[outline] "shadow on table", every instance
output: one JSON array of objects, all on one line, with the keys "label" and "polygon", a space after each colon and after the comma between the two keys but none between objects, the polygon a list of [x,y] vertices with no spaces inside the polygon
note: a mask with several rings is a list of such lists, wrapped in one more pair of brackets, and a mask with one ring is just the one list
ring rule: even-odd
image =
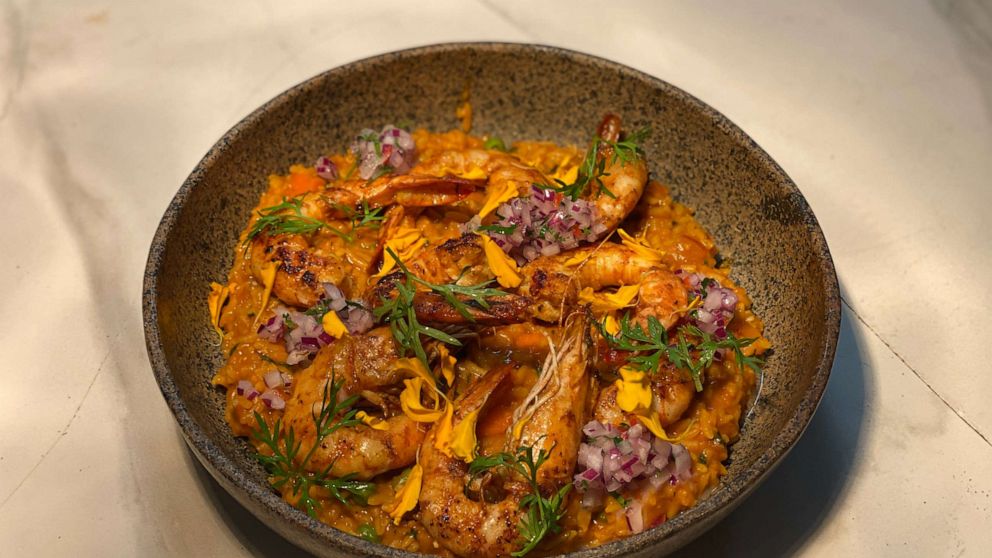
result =
[{"label": "shadow on table", "polygon": [[[819,408],[804,435],[780,465],[758,489],[726,519],[675,555],[680,558],[704,556],[783,556],[797,553],[832,512],[837,501],[849,485],[856,469],[863,430],[865,409],[872,404],[873,385],[862,363],[861,343],[851,323],[856,319],[845,307],[838,346],[830,380]],[[294,546],[257,519],[222,488],[190,453],[189,457],[204,488],[232,532],[254,556],[313,556]]]},{"label": "shadow on table", "polygon": [[760,487],[725,520],[674,555],[678,558],[721,556],[748,557],[789,556],[797,553],[833,511],[836,504],[852,481],[859,464],[865,411],[872,403],[874,385],[862,360],[862,343],[851,323],[858,319],[844,306],[840,337],[830,380],[820,405],[803,436],[788,455]]},{"label": "shadow on table", "polygon": [[205,493],[210,499],[233,534],[252,555],[267,557],[312,557],[313,555],[297,547],[282,537],[253,515],[219,485],[210,474],[199,462],[191,450],[187,446],[187,456],[196,473]]}]

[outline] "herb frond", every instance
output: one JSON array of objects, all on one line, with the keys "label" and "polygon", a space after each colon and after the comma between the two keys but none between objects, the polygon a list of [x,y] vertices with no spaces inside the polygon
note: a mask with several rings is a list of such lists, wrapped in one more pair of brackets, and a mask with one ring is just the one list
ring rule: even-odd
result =
[{"label": "herb frond", "polygon": [[345,205],[333,203],[332,207],[344,214],[350,223],[352,233],[356,230],[365,227],[372,229],[378,229],[385,218],[383,214],[384,207],[370,208],[367,201],[363,199],[359,202],[359,206],[355,208]]},{"label": "herb frond", "polygon": [[491,308],[487,298],[506,295],[504,291],[488,287],[491,281],[475,285],[441,284],[431,283],[416,276],[403,264],[393,250],[387,247],[386,252],[395,261],[396,265],[404,274],[404,280],[396,284],[397,296],[391,299],[381,298],[382,304],[373,311],[373,318],[389,323],[393,336],[404,350],[404,354],[411,352],[427,365],[428,361],[420,336],[425,335],[452,346],[462,346],[461,341],[443,331],[421,324],[417,318],[414,306],[414,297],[420,285],[439,295],[469,321],[474,321],[467,304],[473,304],[485,309]]},{"label": "herb frond", "polygon": [[269,481],[272,488],[281,489],[288,485],[292,494],[299,497],[297,505],[306,511],[311,517],[315,517],[320,504],[310,493],[311,487],[322,487],[342,503],[358,502],[364,505],[375,489],[374,483],[355,480],[353,473],[336,479],[329,476],[332,463],[319,473],[309,472],[306,468],[316,448],[329,436],[339,429],[358,425],[362,422],[355,418],[356,410],[352,408],[358,399],[357,395],[338,401],[338,395],[344,382],[336,382],[334,374],[324,387],[320,411],[311,413],[316,427],[316,439],[305,455],[298,459],[304,440],[298,439],[292,427],[283,428],[282,417],[278,418],[271,427],[258,412],[253,413],[259,429],[252,436],[270,451],[271,455],[258,452],[255,457],[269,472]]},{"label": "herb frond", "polygon": [[[539,185],[539,187],[550,189],[560,192],[574,200],[579,198],[590,184],[596,187],[596,195],[605,195],[611,198],[617,197],[605,185],[602,179],[610,174],[606,172],[607,166],[611,166],[618,161],[625,165],[644,155],[640,144],[651,135],[650,128],[645,127],[628,134],[624,139],[616,142],[597,137],[592,142],[579,168],[576,181],[569,185],[557,179],[558,186]],[[612,147],[612,156],[607,158],[599,157],[599,148],[604,145]]]},{"label": "herb frond", "polygon": [[505,152],[508,152],[509,150],[506,145],[502,139],[496,136],[492,136],[486,140],[483,144],[483,148],[489,150],[497,150]]},{"label": "herb frond", "polygon": [[304,215],[302,211],[303,200],[297,197],[290,199],[284,199],[282,203],[257,210],[258,218],[252,226],[247,235],[245,241],[246,245],[263,232],[270,234],[308,234],[324,229],[337,235],[349,242],[353,240],[352,236],[331,226],[324,221]]},{"label": "herb frond", "polygon": [[469,465],[469,473],[474,476],[494,467],[507,467],[524,477],[532,490],[522,498],[520,504],[526,511],[518,527],[523,546],[519,550],[512,552],[510,556],[519,557],[529,554],[547,535],[561,532],[561,519],[564,514],[565,500],[573,484],[567,483],[549,497],[543,497],[538,482],[538,471],[555,449],[555,444],[548,450],[540,449],[536,455],[532,446],[520,445],[514,453],[504,452],[487,456],[479,456]]},{"label": "herb frond", "polygon": [[647,318],[647,331],[639,324],[632,323],[628,312],[620,320],[620,331],[615,335],[611,335],[601,323],[597,324],[601,334],[611,346],[619,350],[636,353],[627,360],[632,366],[648,372],[658,371],[662,356],[675,366],[688,371],[693,381],[696,391],[702,391],[702,374],[712,364],[720,350],[730,350],[734,355],[738,365],[742,369],[747,366],[759,374],[764,363],[760,357],[744,355],[743,349],[757,340],[753,338],[738,338],[728,331],[725,339],[719,339],[691,324],[683,324],[677,328],[674,345],[662,324],[653,315]]},{"label": "herb frond", "polygon": [[507,235],[511,235],[515,232],[519,225],[515,224],[504,226],[493,224],[488,225],[482,225],[477,228],[478,231],[483,231],[490,232],[498,234]]}]

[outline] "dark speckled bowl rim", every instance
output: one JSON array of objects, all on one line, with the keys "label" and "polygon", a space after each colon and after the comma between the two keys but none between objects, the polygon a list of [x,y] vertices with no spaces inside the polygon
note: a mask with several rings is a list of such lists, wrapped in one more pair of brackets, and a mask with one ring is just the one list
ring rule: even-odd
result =
[{"label": "dark speckled bowl rim", "polygon": [[161,392],[194,453],[228,490],[240,490],[239,500],[248,499],[260,504],[291,524],[278,531],[304,531],[336,550],[368,556],[409,557],[421,555],[369,542],[342,532],[311,518],[282,500],[276,493],[254,479],[228,459],[190,416],[166,361],[158,326],[157,278],[166,244],[178,216],[191,191],[201,180],[206,170],[223,155],[229,143],[275,107],[290,101],[295,95],[328,74],[350,72],[384,60],[414,58],[424,55],[457,50],[536,52],[568,57],[580,63],[600,67],[654,84],[659,90],[692,106],[764,163],[772,173],[775,180],[793,195],[802,214],[824,279],[823,283],[825,324],[822,354],[810,386],[795,414],[760,457],[698,504],[656,528],[597,547],[567,554],[572,557],[622,556],[647,549],[687,527],[727,513],[753,491],[785,456],[803,433],[818,405],[829,378],[840,327],[840,296],[834,265],[824,236],[812,211],[794,183],[760,146],[727,118],[706,104],[675,86],[632,68],[595,56],[557,47],[519,43],[491,42],[465,42],[424,46],[373,56],[331,69],[290,88],[264,104],[235,125],[210,149],[184,182],[165,211],[151,244],[144,277],[143,294],[143,318],[148,355]]}]

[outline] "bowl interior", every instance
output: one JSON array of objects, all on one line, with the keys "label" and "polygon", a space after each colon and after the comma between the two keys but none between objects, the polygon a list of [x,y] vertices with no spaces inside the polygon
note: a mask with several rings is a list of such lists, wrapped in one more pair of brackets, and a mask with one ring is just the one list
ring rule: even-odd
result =
[{"label": "bowl interior", "polygon": [[439,131],[457,126],[454,109],[468,86],[474,109],[473,132],[512,139],[537,138],[585,145],[602,115],[609,110],[622,116],[626,130],[648,125],[654,131],[645,146],[654,176],[670,187],[675,198],[693,208],[733,266],[733,278],[746,288],[775,348],[767,365],[760,397],[749,416],[723,482],[699,505],[654,530],[580,554],[596,555],[657,554],[682,546],[731,510],[788,451],[808,423],[826,383],[840,322],[836,278],[823,236],[803,197],[782,170],[738,128],[707,106],[670,85],[620,65],[561,49],[509,44],[459,44],[420,48],[368,59],[326,72],[284,93],[242,121],[214,146],[187,180],[167,210],[151,248],[145,280],[144,307],[148,349],[156,377],[191,447],[212,474],[246,507],[291,540],[315,553],[397,556],[404,553],[363,542],[314,521],[285,504],[265,486],[265,476],[244,441],[233,437],[223,418],[224,396],[208,383],[222,362],[205,303],[211,280],[224,283],[237,239],[270,173],[280,173],[293,163],[310,163],[323,153],[344,150],[359,129],[404,121]]}]

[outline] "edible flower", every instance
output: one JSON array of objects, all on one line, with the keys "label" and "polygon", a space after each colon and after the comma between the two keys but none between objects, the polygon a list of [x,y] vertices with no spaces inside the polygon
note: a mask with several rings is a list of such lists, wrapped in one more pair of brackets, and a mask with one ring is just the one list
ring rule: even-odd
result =
[{"label": "edible flower", "polygon": [[621,330],[619,323],[613,313],[611,313],[606,315],[603,321],[603,326],[606,331],[611,335],[617,335]]},{"label": "edible flower", "polygon": [[597,294],[589,287],[582,289],[579,294],[579,301],[591,304],[592,311],[597,313],[608,312],[621,309],[630,305],[639,292],[640,284],[619,287],[615,293],[603,293]]},{"label": "edible flower", "polygon": [[264,289],[261,306],[256,313],[256,317],[252,327],[257,327],[257,323],[266,307],[269,300],[274,283],[276,272],[283,262],[279,261],[268,261],[261,268],[260,274],[262,278]]},{"label": "edible flower", "polygon": [[452,386],[454,382],[454,367],[457,361],[455,357],[451,355],[446,345],[440,342],[437,346],[440,374],[446,381],[449,386]]},{"label": "edible flower", "polygon": [[641,423],[656,436],[664,440],[671,440],[660,424],[657,414],[652,407],[652,402],[654,395],[651,389],[650,380],[646,372],[625,365],[620,370],[621,379],[617,380],[615,384],[618,390],[616,398],[617,403],[622,410],[636,415]]},{"label": "edible flower", "polygon": [[394,499],[392,508],[388,513],[393,518],[394,524],[398,525],[404,514],[412,510],[417,504],[422,485],[423,469],[418,463],[412,467],[405,480],[400,490]]},{"label": "edible flower", "polygon": [[509,200],[518,197],[519,193],[519,189],[515,181],[507,181],[489,188],[488,196],[482,208],[477,215],[482,219],[490,213],[497,209],[500,205]]},{"label": "edible flower", "polygon": [[436,394],[432,391],[434,403],[434,408],[428,408],[423,405],[421,401],[421,394],[424,387],[424,380],[419,377],[404,380],[405,388],[400,395],[400,401],[403,412],[412,420],[418,422],[433,423],[443,416],[444,412],[440,407],[440,401]]},{"label": "edible flower", "polygon": [[359,420],[364,424],[376,430],[387,430],[388,427],[385,420],[379,417],[375,417],[368,415],[365,411],[359,410],[354,417]]},{"label": "edible flower", "polygon": [[334,338],[340,338],[348,332],[347,328],[338,316],[336,312],[332,311],[328,311],[322,318],[321,323],[323,330]]},{"label": "edible flower", "polygon": [[621,238],[622,244],[633,250],[639,256],[652,263],[663,263],[664,253],[647,245],[643,237],[634,238],[622,229],[617,229],[618,234]]},{"label": "edible flower", "polygon": [[378,273],[372,278],[381,278],[390,272],[395,266],[396,262],[388,250],[390,250],[397,255],[402,262],[407,262],[426,244],[426,240],[418,229],[406,227],[400,227],[394,235],[390,239],[386,241],[382,266]]},{"label": "edible flower", "polygon": [[[415,357],[399,358],[392,365],[394,370],[408,372],[412,377],[404,380],[405,388],[400,395],[400,401],[403,412],[412,420],[419,422],[425,422],[432,423],[443,417],[446,409],[442,408],[442,398],[446,401],[446,397],[439,391],[433,378],[422,361]],[[429,387],[429,393],[433,403],[433,408],[425,407],[421,401],[421,393],[425,387]]]},{"label": "edible flower", "polygon": [[452,455],[461,459],[469,464],[476,456],[477,437],[476,436],[476,426],[479,414],[479,409],[471,412],[462,419],[458,424],[454,426],[451,432],[451,440],[448,447]]},{"label": "edible flower", "polygon": [[569,156],[559,164],[555,172],[555,173],[550,177],[558,182],[566,184],[571,184],[575,183],[578,177],[579,166],[571,162],[573,157]]},{"label": "edible flower", "polygon": [[208,306],[210,313],[212,326],[222,341],[223,339],[223,332],[219,326],[219,322],[221,311],[230,294],[230,290],[229,286],[223,286],[215,282],[211,282],[211,292],[208,297]]},{"label": "edible flower", "polygon": [[434,447],[451,458],[450,444],[452,437],[453,425],[453,405],[446,405],[444,409],[443,415],[437,426],[437,430],[434,443]]},{"label": "edible flower", "polygon": [[505,288],[516,288],[522,283],[522,277],[515,261],[511,258],[488,236],[484,234],[479,234],[482,243],[488,266],[496,277],[498,283]]}]

